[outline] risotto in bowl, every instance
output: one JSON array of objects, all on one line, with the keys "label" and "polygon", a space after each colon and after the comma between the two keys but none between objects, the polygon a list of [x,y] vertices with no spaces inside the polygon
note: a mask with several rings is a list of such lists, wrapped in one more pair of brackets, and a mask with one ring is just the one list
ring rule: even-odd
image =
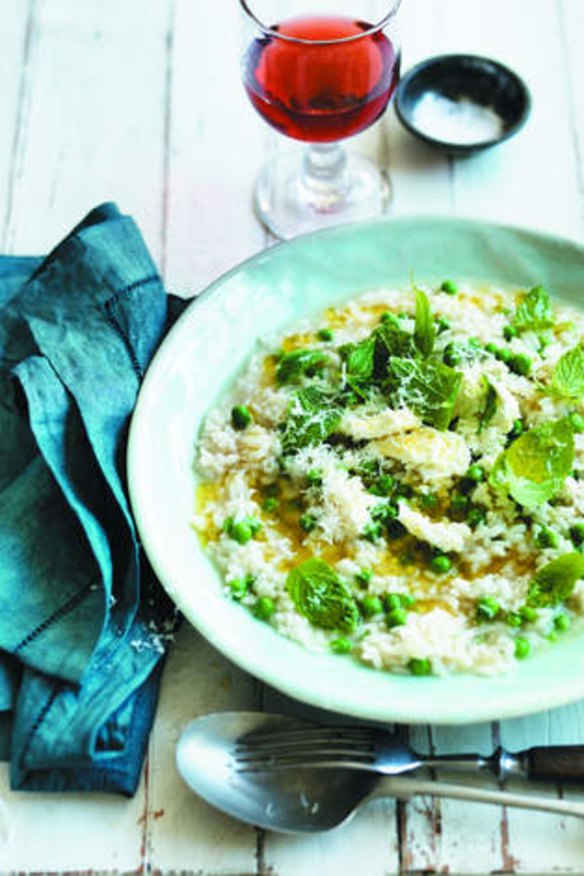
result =
[{"label": "risotto in bowl", "polygon": [[323,312],[318,320],[304,323],[255,354],[232,390],[207,417],[195,455],[200,478],[195,528],[224,577],[226,594],[283,634],[312,650],[346,654],[378,669],[419,674],[459,672],[500,673],[554,641],[581,618],[584,608],[584,471],[584,318],[574,309],[554,306],[545,286],[507,290],[446,280],[437,287],[421,286],[375,291]]},{"label": "risotto in bowl", "polygon": [[454,723],[523,714],[567,702],[584,694],[584,348],[584,317],[577,308],[584,257],[577,244],[521,230],[456,220],[411,218],[340,228],[279,246],[232,271],[189,309],[165,341],[145,381],[132,426],[129,453],[130,490],[136,519],[155,572],[188,619],[230,659],[284,692],[318,706],[370,719]]}]

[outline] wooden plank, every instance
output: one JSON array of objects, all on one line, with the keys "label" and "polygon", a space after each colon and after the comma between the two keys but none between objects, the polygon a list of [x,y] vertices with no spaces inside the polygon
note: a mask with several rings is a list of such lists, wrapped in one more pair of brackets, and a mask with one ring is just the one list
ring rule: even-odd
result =
[{"label": "wooden plank", "polygon": [[35,40],[35,2],[22,3],[22,0],[8,0],[0,5],[0,82],[2,82],[2,99],[3,109],[0,122],[0,203],[2,207],[0,214],[0,233],[2,237],[3,252],[7,250],[7,227],[14,199],[14,185],[18,170],[18,159],[23,118],[28,94],[30,62]]},{"label": "wooden plank", "polygon": [[[391,106],[381,121],[386,139],[388,174],[392,190],[392,198],[389,210],[390,215],[419,214],[449,214],[453,209],[451,180],[448,158],[441,152],[421,143],[401,126]],[[402,69],[404,73],[421,60],[440,51],[441,22],[443,17],[442,0],[409,0],[400,6],[399,17],[403,56]],[[469,19],[468,14],[462,18],[461,28]]]},{"label": "wooden plank", "polygon": [[581,95],[580,84],[584,79],[584,53],[582,49],[581,40],[584,33],[584,5],[578,0],[559,0],[560,28],[561,39],[566,53],[565,79],[563,84],[563,88],[570,111],[570,119],[571,131],[577,166],[577,187],[580,200],[582,221],[584,222],[584,102]]},{"label": "wooden plank", "polygon": [[256,872],[256,833],[253,829],[215,811],[191,791],[178,775],[174,761],[176,745],[183,728],[197,716],[215,711],[257,708],[257,686],[253,679],[228,662],[185,622],[171,653],[165,672],[160,705],[150,746],[145,865],[155,870],[185,870],[208,874]]},{"label": "wooden plank", "polygon": [[[211,14],[201,14],[200,7],[190,2],[168,0],[169,17],[165,42],[164,179],[161,264],[170,290],[187,297],[203,289],[209,281],[264,245],[267,237],[250,210],[251,184],[263,157],[264,125],[246,104],[238,71],[240,32],[235,6],[228,0],[217,0]],[[162,700],[150,745],[150,759],[146,856],[147,864],[154,869],[194,869],[202,873],[255,873],[261,842],[253,828],[238,823],[212,810],[182,783],[174,766],[174,749],[181,730],[194,717],[207,711],[252,708],[257,705],[258,683],[234,668],[186,625],[178,645],[174,650],[165,675]]]},{"label": "wooden plank", "polygon": [[[352,819],[334,830],[322,834],[307,836],[292,836],[266,833],[262,845],[262,863],[266,872],[286,876],[315,872],[323,876],[352,876],[360,870],[366,849],[367,876],[382,876],[399,871],[399,840],[395,800],[388,798],[373,801],[360,808]],[[265,711],[276,714],[291,714],[309,721],[328,723],[346,722],[345,717],[318,709],[290,699],[272,688],[264,686],[262,705]]]},{"label": "wooden plank", "polygon": [[[517,811],[507,812],[507,829],[509,856],[517,872],[545,872],[552,869],[556,872],[569,873],[580,873],[583,859],[582,825],[580,820],[567,817],[554,817],[540,813],[528,813]],[[561,744],[582,744],[582,730],[584,714],[584,704],[579,703],[528,718],[506,721],[501,723],[501,743],[511,750],[519,750],[536,745]],[[559,789],[554,785],[536,783],[537,791],[557,798]],[[565,792],[565,796],[582,801],[583,793],[573,789]]]},{"label": "wooden plank", "polygon": [[104,794],[68,794],[21,793],[9,792],[7,766],[2,764],[0,770],[0,866],[3,872],[66,872],[92,869],[114,871],[129,871],[138,869],[142,861],[141,847],[142,837],[144,782],[132,801]]},{"label": "wooden plank", "polygon": [[[523,76],[532,94],[532,113],[524,129],[515,137],[500,146],[467,159],[459,159],[454,162],[455,203],[458,212],[542,229],[579,238],[584,236],[581,181],[573,136],[572,113],[567,86],[569,80],[560,5],[554,0],[538,0],[530,4],[530,12],[527,16],[522,5],[497,0],[476,10],[475,31],[469,32],[465,49],[489,54],[508,64]],[[453,23],[470,10],[465,0],[454,0],[444,7],[446,24]]]},{"label": "wooden plank", "polygon": [[[163,77],[159,77],[164,58],[165,6],[154,1],[117,3],[112,0],[91,0],[81,5],[66,0],[29,0],[18,14],[16,2],[2,2],[0,70],[9,113],[14,104],[15,87],[9,84],[18,73],[16,121],[0,135],[0,155],[4,157],[9,139],[11,156],[2,166],[10,169],[9,192],[6,196],[3,246],[17,252],[41,252],[47,250],[98,201],[115,198],[125,210],[135,212],[154,250],[159,249],[162,182]],[[9,793],[5,768],[0,785],[3,818],[0,833],[0,860],[3,870],[58,871],[94,869],[130,871],[140,868],[143,858],[146,782],[142,783],[133,801],[103,795]],[[2,175],[3,195],[7,186]]]},{"label": "wooden plank", "polygon": [[163,181],[164,74],[167,5],[151,0],[118,3],[114,0],[92,0],[76,5],[67,0],[36,0],[38,37],[34,39],[20,121],[11,213],[6,224],[5,245],[18,252],[44,252],[53,245],[90,209],[103,200],[117,200],[123,210],[135,215],[156,258],[160,254]]},{"label": "wooden plank", "polygon": [[201,14],[200,5],[186,0],[177,0],[172,42],[171,103],[168,112],[168,173],[166,199],[166,239],[165,272],[169,288],[187,297],[202,289],[212,280],[264,246],[267,238],[252,212],[252,188],[257,173],[269,154],[270,130],[247,102],[240,78],[239,61],[243,45],[237,6],[232,0],[215,0],[212,13]]}]

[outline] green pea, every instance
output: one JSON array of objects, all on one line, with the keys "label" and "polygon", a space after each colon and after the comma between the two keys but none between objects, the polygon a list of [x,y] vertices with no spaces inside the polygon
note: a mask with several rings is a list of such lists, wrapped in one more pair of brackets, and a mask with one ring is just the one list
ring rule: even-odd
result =
[{"label": "green pea", "polygon": [[474,529],[486,521],[486,512],[484,508],[478,507],[473,507],[468,513],[466,519],[469,526]]},{"label": "green pea", "polygon": [[372,522],[367,524],[364,528],[362,533],[362,537],[373,543],[379,540],[381,536],[382,532],[382,525],[378,522]]},{"label": "green pea", "polygon": [[496,344],[490,342],[484,345],[486,346],[484,347],[485,351],[496,357],[497,354],[499,349]]},{"label": "green pea", "polygon": [[398,316],[393,313],[387,311],[382,314],[380,318],[380,322],[385,323],[390,323],[394,325],[399,326],[400,324],[400,320]]},{"label": "green pea", "polygon": [[509,363],[513,355],[512,351],[507,348],[498,348],[495,355],[498,360],[504,363]]},{"label": "green pea", "polygon": [[438,497],[433,493],[424,493],[420,495],[420,503],[424,508],[431,509],[436,507],[438,503]]},{"label": "green pea", "polygon": [[329,328],[321,328],[317,333],[317,338],[322,341],[327,342],[331,342],[334,337],[333,331]]},{"label": "green pea", "polygon": [[453,296],[457,294],[458,290],[458,286],[454,281],[450,280],[444,280],[441,284],[440,291]]},{"label": "green pea", "polygon": [[373,595],[366,595],[363,599],[361,604],[364,616],[367,617],[371,617],[383,613],[383,603],[380,597]]},{"label": "green pea", "polygon": [[385,619],[388,628],[392,628],[404,625],[407,621],[407,611],[403,608],[395,608],[386,614]]},{"label": "green pea", "polygon": [[569,416],[569,421],[573,431],[579,433],[584,432],[584,416],[576,412],[572,412]]},{"label": "green pea", "polygon": [[512,429],[509,433],[509,437],[513,439],[519,437],[523,433],[524,429],[524,425],[522,419],[516,419],[513,423]]},{"label": "green pea", "polygon": [[460,364],[462,360],[462,356],[460,351],[455,344],[451,343],[445,347],[443,354],[443,363],[451,367],[454,367]]},{"label": "green pea", "polygon": [[514,628],[521,627],[523,623],[523,619],[520,613],[515,611],[510,611],[506,617],[506,623],[510,626]]},{"label": "green pea", "polygon": [[416,600],[414,596],[410,594],[400,593],[387,593],[383,598],[386,610],[390,612],[396,609],[401,608],[409,609],[415,605]]},{"label": "green pea", "polygon": [[264,596],[259,598],[253,605],[252,612],[256,618],[263,620],[267,620],[271,617],[275,610],[275,604],[272,598]]},{"label": "green pea", "polygon": [[272,513],[276,511],[279,505],[278,499],[272,496],[268,496],[270,497],[265,498],[262,504],[262,510],[267,513]]},{"label": "green pea", "polygon": [[355,578],[358,583],[363,586],[367,586],[373,578],[373,572],[368,569],[363,569],[355,574]]},{"label": "green pea", "polygon": [[323,482],[323,475],[321,469],[312,469],[307,472],[306,477],[307,482],[311,486],[321,486]]},{"label": "green pea", "polygon": [[490,597],[484,597],[479,600],[477,604],[477,619],[490,621],[495,619],[499,614],[501,610],[498,601]]},{"label": "green pea", "polygon": [[384,602],[386,610],[389,612],[402,607],[402,598],[400,594],[394,593],[389,593],[384,595]]},{"label": "green pea", "polygon": [[329,645],[330,648],[333,653],[340,654],[346,654],[351,652],[353,648],[353,644],[350,640],[345,637],[340,637],[336,639],[331,641]]},{"label": "green pea", "polygon": [[565,632],[570,628],[571,624],[571,620],[569,615],[565,612],[562,612],[554,617],[554,625],[555,629],[559,632]]},{"label": "green pea", "polygon": [[469,496],[459,493],[454,493],[451,498],[450,505],[451,510],[455,513],[461,513],[466,512],[469,508],[470,504],[470,500]]},{"label": "green pea", "polygon": [[413,676],[426,676],[432,674],[432,668],[431,661],[426,658],[413,658],[408,662],[407,667]]},{"label": "green pea", "polygon": [[370,487],[369,492],[374,495],[386,497],[390,495],[395,485],[395,480],[391,475],[386,474],[380,475]]},{"label": "green pea", "polygon": [[261,523],[257,518],[251,517],[246,517],[239,521],[235,521],[233,517],[228,517],[223,524],[223,529],[229,536],[242,545],[250,541],[257,533],[261,528]]},{"label": "green pea", "polygon": [[484,467],[479,464],[472,464],[468,469],[465,476],[471,480],[476,483],[483,481],[485,477],[485,471]]},{"label": "green pea", "polygon": [[557,548],[559,545],[559,537],[556,532],[544,526],[543,526],[536,535],[535,540],[536,546],[543,549],[548,548]]},{"label": "green pea", "polygon": [[302,529],[307,533],[311,532],[316,528],[317,524],[317,520],[315,516],[309,513],[305,513],[299,517],[299,524]]},{"label": "green pea", "polygon": [[250,587],[253,582],[253,576],[246,576],[242,578],[232,579],[226,582],[227,587],[229,588],[231,597],[238,601],[244,598],[248,594]]},{"label": "green pea", "polygon": [[574,545],[577,546],[581,545],[584,541],[584,523],[578,523],[571,527],[570,532],[570,537]]},{"label": "green pea", "polygon": [[230,536],[241,545],[248,543],[253,537],[253,532],[249,523],[245,521],[234,522],[230,531]]},{"label": "green pea", "polygon": [[519,332],[515,326],[511,325],[506,325],[503,329],[503,335],[505,340],[509,341],[518,336]]},{"label": "green pea", "polygon": [[449,572],[452,568],[452,560],[446,555],[442,554],[436,556],[432,558],[430,565],[433,572],[437,574],[445,574]]},{"label": "green pea", "polygon": [[245,429],[251,423],[252,419],[251,413],[247,407],[243,405],[237,405],[232,408],[231,413],[231,421],[233,428],[240,431]]},{"label": "green pea", "polygon": [[522,376],[526,376],[531,370],[533,364],[531,358],[525,354],[520,353],[518,354],[512,355],[508,362],[510,369],[515,373]]},{"label": "green pea", "polygon": [[538,616],[538,612],[533,606],[525,605],[518,610],[524,622],[529,623],[534,622]]},{"label": "green pea", "polygon": [[438,334],[441,334],[451,328],[451,323],[449,319],[443,316],[442,316],[437,319],[436,325]]},{"label": "green pea", "polygon": [[526,639],[522,637],[518,637],[515,641],[515,657],[519,660],[526,659],[524,658],[528,657],[531,651],[531,646],[530,642]]}]

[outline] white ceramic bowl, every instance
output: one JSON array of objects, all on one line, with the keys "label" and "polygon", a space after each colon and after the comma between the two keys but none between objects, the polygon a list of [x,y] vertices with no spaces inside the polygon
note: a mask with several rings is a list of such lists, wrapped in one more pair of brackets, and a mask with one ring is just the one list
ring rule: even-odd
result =
[{"label": "white ceramic bowl", "polygon": [[568,634],[501,677],[410,677],[378,672],[339,655],[312,653],[287,640],[223,594],[220,576],[201,548],[190,524],[194,513],[195,479],[193,464],[198,433],[204,416],[252,352],[256,339],[368,289],[408,284],[412,274],[417,282],[436,282],[448,278],[530,286],[541,282],[555,295],[578,302],[582,287],[584,249],[575,243],[524,230],[446,218],[409,218],[346,226],[297,239],[263,252],[216,281],[184,314],[166,338],[147,373],[134,414],[129,441],[128,468],[131,502],[143,544],[158,577],[185,617],[219,650],[238,665],[288,695],[326,709],[373,720],[406,722],[459,723],[515,716],[567,703],[584,696],[584,644],[582,633]]}]

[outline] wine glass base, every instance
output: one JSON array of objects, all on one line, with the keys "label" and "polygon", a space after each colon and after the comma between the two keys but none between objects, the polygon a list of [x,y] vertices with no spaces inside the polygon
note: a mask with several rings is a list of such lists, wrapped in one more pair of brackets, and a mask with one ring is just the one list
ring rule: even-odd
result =
[{"label": "wine glass base", "polygon": [[387,180],[374,163],[360,154],[348,153],[342,175],[342,186],[336,180],[334,186],[325,178],[320,181],[308,178],[303,164],[302,153],[291,149],[268,163],[258,178],[255,189],[255,207],[258,218],[273,235],[284,240],[303,234],[345,223],[380,216],[386,211],[390,198],[390,188]]}]

